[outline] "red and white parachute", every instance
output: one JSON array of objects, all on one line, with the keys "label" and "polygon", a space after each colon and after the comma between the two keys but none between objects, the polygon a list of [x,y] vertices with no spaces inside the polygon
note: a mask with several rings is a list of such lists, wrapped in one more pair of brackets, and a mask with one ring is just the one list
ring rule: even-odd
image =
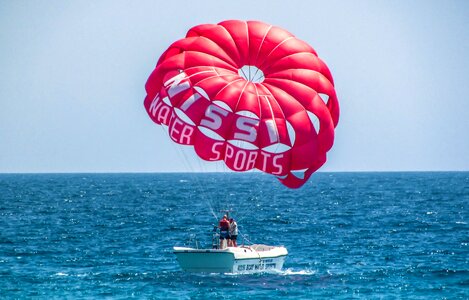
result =
[{"label": "red and white parachute", "polygon": [[256,21],[229,20],[216,24],[197,25],[188,31],[186,37],[173,43],[161,56],[145,87],[147,94],[144,104],[151,119],[158,124],[167,125],[170,138],[176,143],[193,146],[198,156],[207,161],[223,160],[227,167],[235,171],[244,171],[255,169],[275,175],[286,187],[295,188],[302,186],[315,171],[325,163],[327,153],[333,145],[335,127],[339,117],[339,107],[332,76],[328,68],[312,47],[281,28]]}]

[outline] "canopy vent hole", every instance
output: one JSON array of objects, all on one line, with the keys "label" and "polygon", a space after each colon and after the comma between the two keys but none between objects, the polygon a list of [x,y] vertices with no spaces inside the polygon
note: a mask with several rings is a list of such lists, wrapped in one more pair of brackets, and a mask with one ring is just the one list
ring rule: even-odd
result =
[{"label": "canopy vent hole", "polygon": [[238,70],[238,74],[243,78],[248,81],[255,83],[261,83],[265,80],[264,73],[260,69],[255,66],[249,65],[244,65],[243,67]]}]

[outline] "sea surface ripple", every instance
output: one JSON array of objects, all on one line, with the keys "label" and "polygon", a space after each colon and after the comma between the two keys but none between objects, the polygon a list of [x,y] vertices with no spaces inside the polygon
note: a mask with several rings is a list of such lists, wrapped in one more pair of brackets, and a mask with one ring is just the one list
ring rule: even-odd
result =
[{"label": "sea surface ripple", "polygon": [[[2,299],[45,298],[94,299],[210,299],[330,299],[469,299],[469,172],[443,172],[397,173],[318,173],[301,189],[291,190],[284,187],[273,178],[259,173],[77,174],[0,174],[0,294]],[[289,253],[282,272],[247,275],[225,274],[189,274],[181,271],[172,251],[173,246],[201,244],[210,247],[210,233],[222,210],[231,208],[240,228],[241,241],[287,246]]]}]

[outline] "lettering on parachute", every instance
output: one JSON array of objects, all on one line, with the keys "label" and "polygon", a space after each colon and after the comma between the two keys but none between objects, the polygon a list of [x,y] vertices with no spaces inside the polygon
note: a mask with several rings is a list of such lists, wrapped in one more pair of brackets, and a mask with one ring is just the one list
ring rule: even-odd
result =
[{"label": "lettering on parachute", "polygon": [[[200,131],[205,137],[203,147],[199,146],[199,152],[203,152],[203,158],[211,161],[224,160],[229,167],[237,171],[244,171],[257,168],[275,175],[284,175],[286,171],[285,167],[287,163],[285,153],[273,153],[253,146],[257,138],[260,120],[231,112],[230,108],[215,101],[211,101],[206,93],[200,87],[192,86],[185,73],[181,72],[164,83],[165,88],[162,93],[157,93],[153,99],[149,108],[150,113],[158,123],[167,125],[169,135],[173,141],[185,145],[194,145],[194,131]],[[265,121],[266,129],[271,145],[279,142],[278,131],[273,120]],[[199,117],[198,126],[190,117],[201,107],[205,108]],[[186,96],[175,107],[171,102],[172,98],[182,95]],[[236,142],[243,144],[248,144],[248,147],[241,148]],[[230,138],[226,137],[228,130],[229,129]],[[190,88],[193,92],[187,93]]]}]

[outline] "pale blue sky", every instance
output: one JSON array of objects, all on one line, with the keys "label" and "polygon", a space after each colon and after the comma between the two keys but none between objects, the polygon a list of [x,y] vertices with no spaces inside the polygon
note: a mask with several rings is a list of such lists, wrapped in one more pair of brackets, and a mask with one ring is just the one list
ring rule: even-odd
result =
[{"label": "pale blue sky", "polygon": [[342,110],[335,142],[323,171],[469,170],[469,1],[215,1],[0,1],[0,172],[151,172],[188,170],[187,165],[161,130],[150,121],[143,107],[144,85],[160,54],[174,41],[184,36],[188,28],[201,23],[215,23],[227,19],[259,20],[282,27],[311,44],[331,68]]}]

